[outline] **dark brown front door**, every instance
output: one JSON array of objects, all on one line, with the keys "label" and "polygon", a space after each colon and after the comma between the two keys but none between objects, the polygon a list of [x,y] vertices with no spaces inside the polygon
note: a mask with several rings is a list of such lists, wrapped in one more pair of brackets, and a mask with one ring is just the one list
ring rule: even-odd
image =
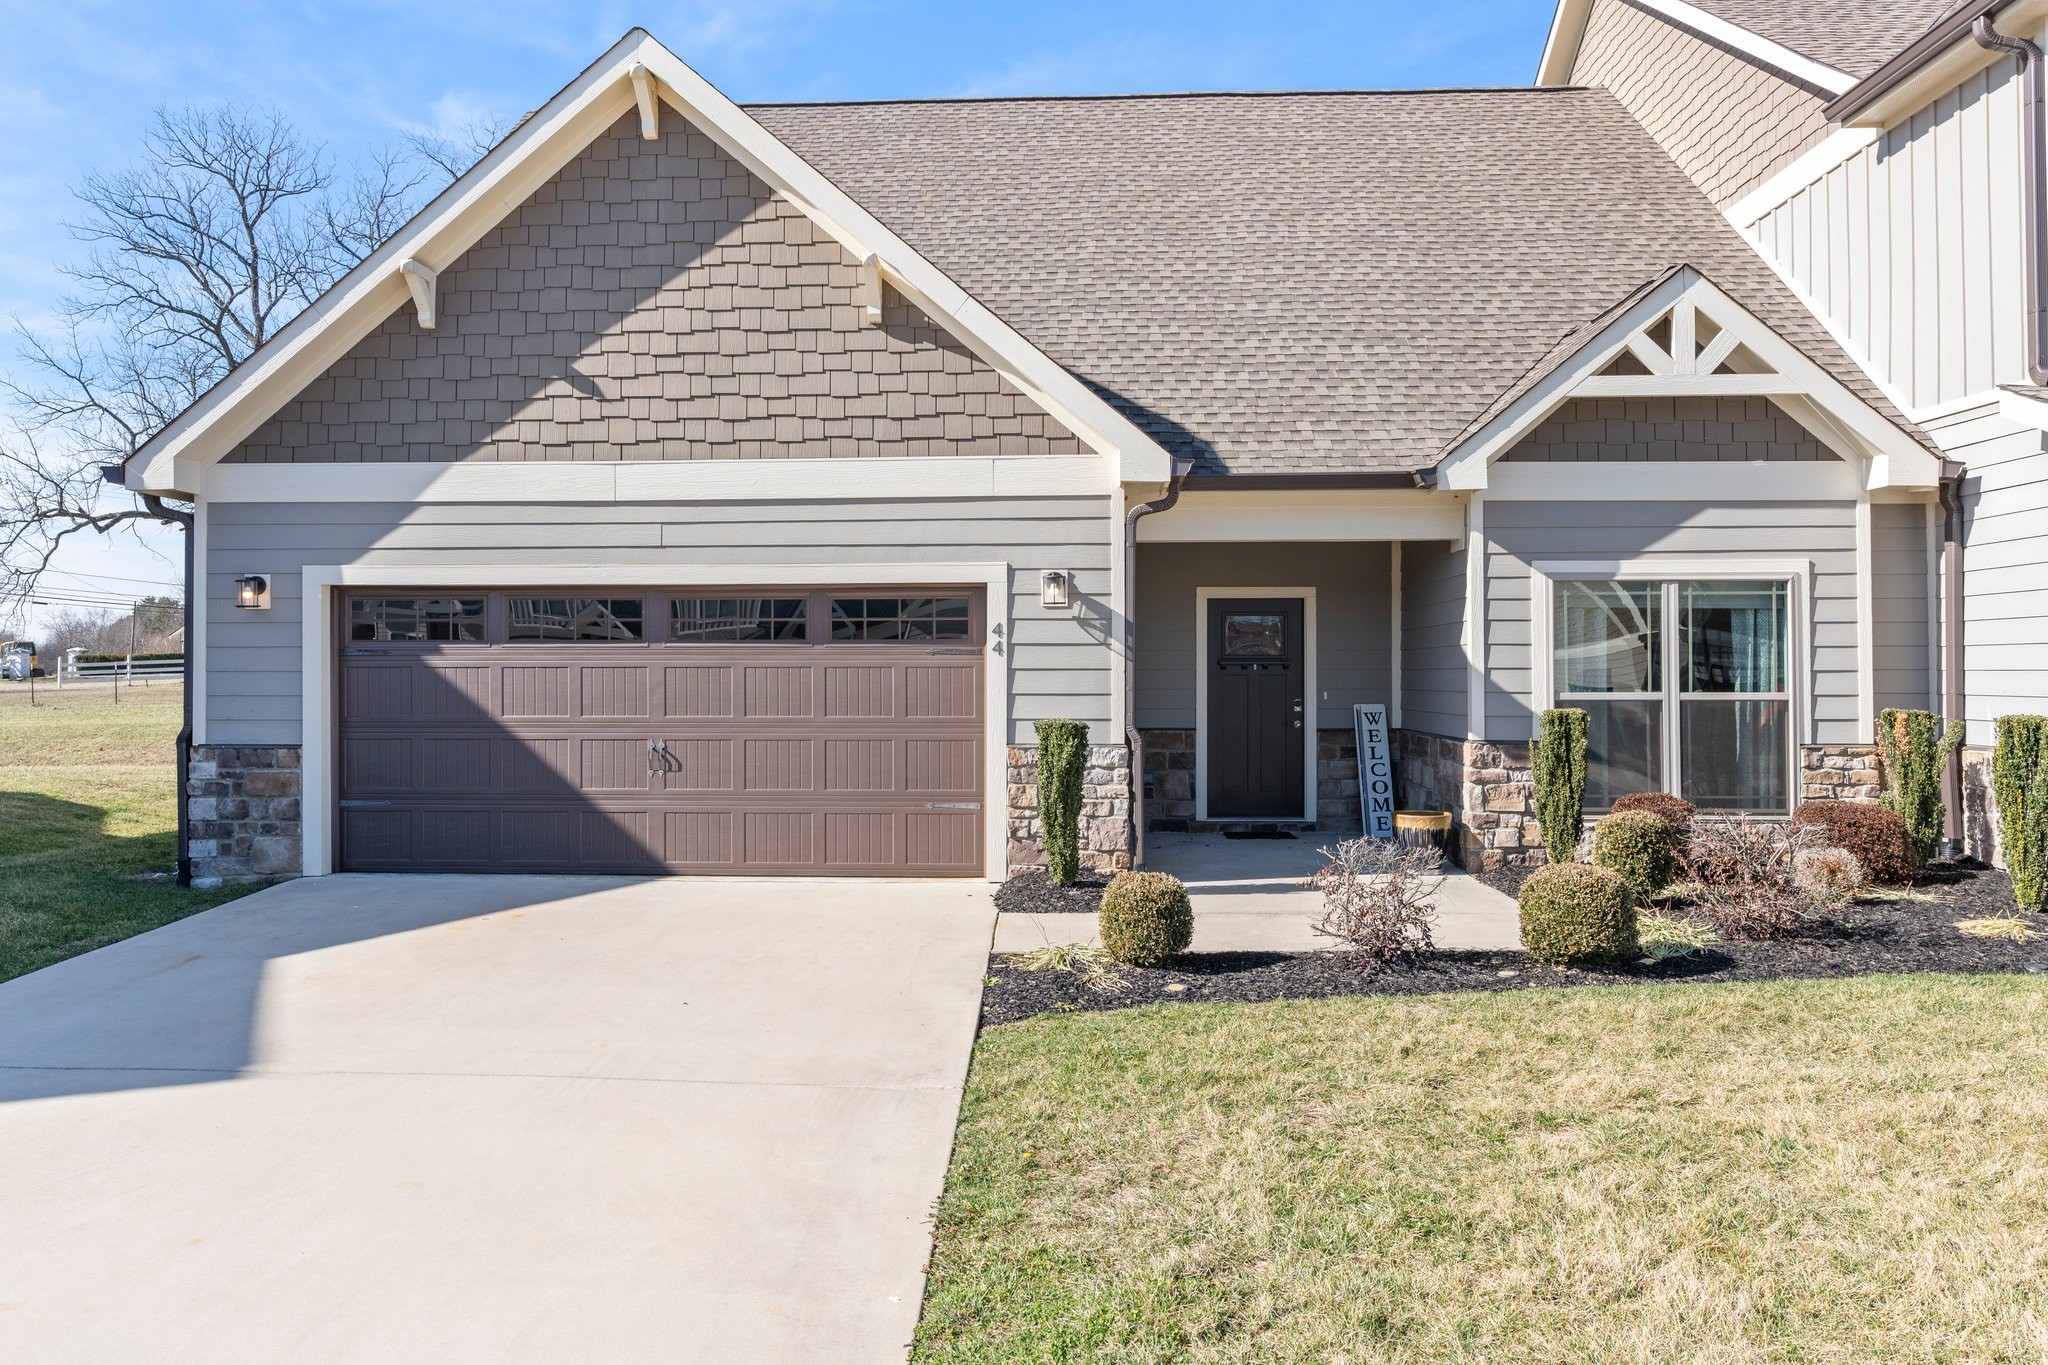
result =
[{"label": "dark brown front door", "polygon": [[657,592],[640,590],[348,592],[340,607],[340,863],[345,870],[979,875],[984,865],[985,710],[982,594],[964,589],[746,589]]},{"label": "dark brown front door", "polygon": [[1300,598],[1211,599],[1208,608],[1208,655],[1207,774],[1208,814],[1212,818],[1303,818],[1306,659],[1302,637],[1303,604]]}]

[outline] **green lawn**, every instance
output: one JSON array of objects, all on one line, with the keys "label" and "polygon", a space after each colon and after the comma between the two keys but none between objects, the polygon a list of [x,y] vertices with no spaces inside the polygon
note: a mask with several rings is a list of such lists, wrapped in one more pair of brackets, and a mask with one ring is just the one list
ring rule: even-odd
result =
[{"label": "green lawn", "polygon": [[0,980],[11,978],[234,898],[251,888],[198,891],[178,888],[164,876],[174,870],[176,857],[174,739],[179,725],[180,692],[175,682],[122,689],[120,703],[106,686],[51,689],[39,683],[33,707],[23,684],[0,684]]},{"label": "green lawn", "polygon": [[986,1032],[977,1049],[946,1191],[916,1356],[922,1362],[1431,1362],[2042,1361],[2048,1348],[2048,977],[1920,977],[1182,1006],[1046,1017]]}]

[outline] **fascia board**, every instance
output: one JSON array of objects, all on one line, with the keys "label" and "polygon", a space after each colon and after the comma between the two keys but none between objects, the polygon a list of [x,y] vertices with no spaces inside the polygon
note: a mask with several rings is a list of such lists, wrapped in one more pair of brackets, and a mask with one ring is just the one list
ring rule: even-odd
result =
[{"label": "fascia board", "polygon": [[1626,347],[1628,338],[1674,305],[1700,277],[1688,268],[1676,272],[1611,321],[1570,357],[1460,444],[1437,465],[1438,488],[1476,490],[1487,487],[1487,470],[1493,460],[1520,440],[1573,395],[1573,390],[1585,379],[1597,373]]},{"label": "fascia board", "polygon": [[1858,83],[1854,77],[1681,0],[1634,0],[1641,7],[1661,15],[1676,24],[1734,49],[1751,59],[1832,95],[1840,95]]},{"label": "fascia board", "polygon": [[1539,86],[1568,85],[1582,43],[1593,0],[1559,0],[1540,60],[1534,83]]},{"label": "fascia board", "polygon": [[657,77],[663,99],[856,254],[880,253],[893,283],[1099,453],[1117,457],[1124,478],[1165,480],[1171,473],[1171,459],[1153,440],[939,271],[653,38],[635,29],[434,201],[407,228],[357,266],[259,352],[148,442],[129,463],[125,482],[130,489],[201,494],[204,467],[217,461],[409,299],[397,265],[410,256],[439,271],[448,267],[636,103],[628,72],[639,62]]}]

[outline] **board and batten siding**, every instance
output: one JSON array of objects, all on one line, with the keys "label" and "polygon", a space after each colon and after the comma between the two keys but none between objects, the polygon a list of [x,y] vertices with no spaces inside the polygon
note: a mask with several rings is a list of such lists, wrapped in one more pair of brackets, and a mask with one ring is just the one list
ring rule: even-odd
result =
[{"label": "board and batten siding", "polygon": [[[1098,496],[964,499],[676,504],[212,503],[207,506],[205,736],[211,745],[285,745],[301,743],[301,567],[308,565],[422,565],[423,587],[433,584],[433,565],[503,561],[527,567],[608,565],[637,570],[662,566],[816,566],[818,583],[858,585],[860,564],[1006,562],[1012,566],[1008,657],[1014,743],[1033,743],[1032,720],[1073,717],[1091,722],[1096,743],[1121,743],[1121,727],[1111,715],[1112,631],[1107,621],[1112,535],[1108,499]],[[1039,572],[1049,567],[1074,572],[1077,611],[1057,615],[1039,605]],[[234,578],[250,572],[270,576],[272,606],[259,614],[234,607]]]},{"label": "board and batten siding", "polygon": [[1745,503],[1487,501],[1485,738],[1501,742],[1532,739],[1534,713],[1543,703],[1532,695],[1532,562],[1601,559],[1801,558],[1812,562],[1811,660],[1797,662],[1813,729],[1800,742],[1851,743],[1867,740],[1858,718],[1857,581],[1854,502]]},{"label": "board and batten siding", "polygon": [[1929,519],[1939,511],[1927,503],[1877,503],[1871,507],[1873,684],[1874,708],[1938,709],[1938,696],[1930,693],[1935,544]]},{"label": "board and batten siding", "polygon": [[1467,587],[1467,552],[1461,539],[1458,543],[1422,541],[1404,543],[1402,554],[1402,729],[1461,739],[1466,736],[1469,692],[1464,640]]},{"label": "board and batten siding", "polygon": [[1136,705],[1140,729],[1188,729],[1196,727],[1197,587],[1311,587],[1316,589],[1318,705],[1318,729],[1350,729],[1354,703],[1388,703],[1391,685],[1391,596],[1389,547],[1383,543],[1302,543],[1146,544],[1139,547],[1137,575]]},{"label": "board and batten siding", "polygon": [[1737,206],[1736,225],[1816,309],[1857,359],[1915,412],[2025,381],[2024,256],[2020,90],[2017,61],[2009,58],[1969,78],[1775,204]]},{"label": "board and batten siding", "polygon": [[2048,609],[2044,609],[2044,590],[2048,590],[2048,434],[2002,417],[1995,403],[1954,413],[1925,425],[1931,436],[1967,468],[1963,483],[1963,672],[1969,744],[1988,746],[1994,742],[1992,723],[1998,715],[2048,713]]}]

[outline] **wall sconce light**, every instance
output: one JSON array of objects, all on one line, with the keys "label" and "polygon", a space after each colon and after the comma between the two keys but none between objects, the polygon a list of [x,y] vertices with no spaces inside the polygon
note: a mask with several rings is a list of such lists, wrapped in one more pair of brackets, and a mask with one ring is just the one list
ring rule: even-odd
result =
[{"label": "wall sconce light", "polygon": [[239,577],[235,580],[237,608],[247,610],[267,610],[270,606],[270,593],[268,579],[262,575],[251,574]]},{"label": "wall sconce light", "polygon": [[1050,609],[1064,609],[1071,605],[1072,576],[1069,572],[1058,570],[1044,570],[1041,575],[1041,606]]}]

